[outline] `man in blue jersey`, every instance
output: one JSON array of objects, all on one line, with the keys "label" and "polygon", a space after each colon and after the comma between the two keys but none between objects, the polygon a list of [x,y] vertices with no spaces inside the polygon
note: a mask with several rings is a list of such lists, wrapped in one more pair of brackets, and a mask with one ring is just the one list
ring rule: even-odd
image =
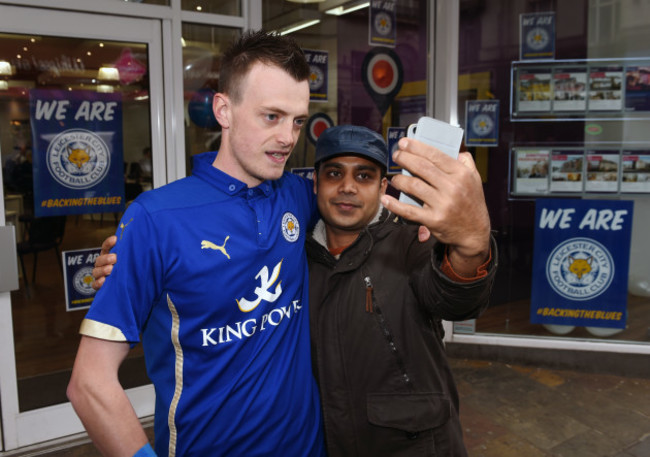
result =
[{"label": "man in blue jersey", "polygon": [[310,69],[299,46],[291,39],[261,32],[245,33],[224,55],[221,63],[220,92],[214,97],[213,110],[223,132],[220,151],[195,157],[193,175],[139,196],[127,209],[118,227],[115,251],[121,260],[97,295],[81,327],[82,336],[68,389],[69,399],[101,454],[110,456],[155,455],[116,375],[131,346],[142,340],[148,374],[156,390],[155,453],[160,456],[324,456],[320,403],[311,369],[306,258],[304,251],[305,234],[317,216],[316,204],[308,182],[283,170],[308,114]]}]

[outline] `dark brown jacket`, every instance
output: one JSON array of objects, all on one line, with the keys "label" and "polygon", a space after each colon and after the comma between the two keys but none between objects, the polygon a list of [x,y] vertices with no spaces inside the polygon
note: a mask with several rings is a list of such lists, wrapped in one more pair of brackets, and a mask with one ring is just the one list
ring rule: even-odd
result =
[{"label": "dark brown jacket", "polygon": [[443,344],[441,320],[461,320],[477,317],[487,306],[496,267],[496,248],[492,241],[492,258],[487,277],[468,284],[455,283],[439,270],[444,246],[433,241],[423,244],[417,240],[417,226],[403,224],[383,209],[382,217],[363,232],[357,240],[336,259],[323,247],[322,220],[308,239],[307,247],[310,269],[310,323],[314,372],[320,386],[328,457],[351,456],[424,456],[455,457],[466,456],[458,414],[458,395],[447,361]]}]

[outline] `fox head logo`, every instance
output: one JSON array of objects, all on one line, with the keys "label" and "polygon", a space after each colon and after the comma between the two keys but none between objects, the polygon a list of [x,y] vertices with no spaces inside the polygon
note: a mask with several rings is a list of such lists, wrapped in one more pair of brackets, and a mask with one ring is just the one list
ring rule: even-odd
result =
[{"label": "fox head logo", "polygon": [[83,165],[85,165],[90,159],[89,149],[77,148],[73,148],[70,146],[67,147],[68,155],[68,160],[72,163],[76,165],[78,169],[81,169]]},{"label": "fox head logo", "polygon": [[84,129],[68,129],[58,134],[51,140],[47,150],[46,159],[47,169],[51,177],[61,185],[70,189],[86,189],[96,185],[107,177],[108,173],[112,170],[111,163],[111,150],[100,134]]},{"label": "fox head logo", "polygon": [[591,256],[585,259],[577,258],[571,256],[567,256],[570,263],[568,268],[570,272],[576,275],[579,280],[585,275],[591,272],[592,268],[593,256]]},{"label": "fox head logo", "polygon": [[569,299],[582,301],[594,298],[605,292],[613,282],[615,267],[614,260],[607,247],[592,238],[578,237],[565,240],[557,245],[547,258],[546,267],[546,279],[555,292],[561,296]]}]

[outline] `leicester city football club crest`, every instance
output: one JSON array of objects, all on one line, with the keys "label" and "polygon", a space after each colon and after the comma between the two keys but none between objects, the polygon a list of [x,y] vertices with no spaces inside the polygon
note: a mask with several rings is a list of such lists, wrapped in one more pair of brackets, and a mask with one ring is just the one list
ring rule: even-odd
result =
[{"label": "leicester city football club crest", "polygon": [[282,221],[282,232],[285,239],[290,242],[296,242],[299,238],[300,232],[300,228],[298,219],[290,212],[286,212],[283,216]]},{"label": "leicester city football club crest", "polygon": [[95,291],[92,287],[93,279],[92,271],[92,267],[85,267],[78,270],[75,274],[73,278],[73,286],[76,291],[81,294],[86,295],[91,295],[95,293]]},{"label": "leicester city football club crest", "polygon": [[539,27],[535,27],[528,32],[526,38],[526,43],[531,50],[538,51],[546,48],[549,44],[550,39],[549,34],[545,28]]},{"label": "leicester city football club crest", "polygon": [[86,189],[94,186],[105,178],[110,168],[110,154],[108,146],[96,133],[83,129],[70,129],[60,133],[50,142],[46,155],[47,166],[50,174],[59,184],[71,189]]},{"label": "leicester city football club crest", "polygon": [[614,277],[614,262],[611,254],[601,243],[589,238],[571,238],[557,245],[548,258],[546,266],[546,273],[548,282],[557,293],[566,298],[579,301],[587,300],[597,297],[608,289]]},{"label": "leicester city football club crest", "polygon": [[311,65],[310,68],[309,85],[311,91],[319,91],[323,86],[325,79],[323,71],[319,67],[315,65]]},{"label": "leicester city football club crest", "polygon": [[472,124],[472,128],[475,133],[480,136],[486,136],[492,133],[494,126],[494,122],[490,116],[485,114],[479,114],[473,119]]},{"label": "leicester city football club crest", "polygon": [[392,20],[390,16],[384,12],[380,12],[375,16],[374,21],[374,26],[377,33],[383,36],[389,35],[392,31],[393,25]]}]

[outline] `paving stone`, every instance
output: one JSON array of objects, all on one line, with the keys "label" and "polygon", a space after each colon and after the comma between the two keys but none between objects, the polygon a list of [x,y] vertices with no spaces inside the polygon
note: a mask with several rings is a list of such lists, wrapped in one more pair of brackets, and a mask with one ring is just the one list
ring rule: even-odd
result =
[{"label": "paving stone", "polygon": [[529,442],[517,435],[513,434],[507,434],[488,441],[480,446],[474,448],[468,449],[469,457],[546,457],[550,455],[537,448]]},{"label": "paving stone", "polygon": [[623,448],[637,441],[641,435],[650,431],[650,417],[644,415],[625,406],[624,406],[603,394],[589,402],[583,399],[562,405],[558,408],[562,413],[570,416],[580,421],[589,427],[609,437],[620,444]]},{"label": "paving stone", "polygon": [[646,457],[650,456],[650,432],[643,437],[640,443],[634,445],[627,449],[627,453],[635,457]]},{"label": "paving stone", "polygon": [[[524,457],[541,455],[549,457],[650,457],[650,415],[646,412],[650,405],[650,380],[619,377],[616,376],[504,364],[496,362],[471,363],[461,360],[451,364],[456,377],[461,399],[461,419],[465,433],[466,444],[471,457],[513,456]],[[536,451],[524,449],[522,443],[526,443]]]},{"label": "paving stone", "polygon": [[508,430],[497,423],[488,416],[477,412],[465,405],[461,403],[460,412],[460,418],[463,430],[464,440],[467,449],[474,448],[498,437],[507,434]]},{"label": "paving stone", "polygon": [[612,457],[619,453],[620,449],[619,445],[606,436],[593,430],[588,431],[575,436],[552,449],[554,457]]},{"label": "paving stone", "polygon": [[538,369],[530,373],[530,378],[535,380],[548,387],[556,387],[561,385],[565,383],[566,379],[561,374],[555,373],[549,370]]},{"label": "paving stone", "polygon": [[495,421],[517,435],[524,437],[540,449],[547,451],[579,434],[589,430],[587,426],[571,417],[560,413],[555,408],[543,408],[538,406],[526,407],[522,405],[515,410],[503,410],[495,417]]}]

